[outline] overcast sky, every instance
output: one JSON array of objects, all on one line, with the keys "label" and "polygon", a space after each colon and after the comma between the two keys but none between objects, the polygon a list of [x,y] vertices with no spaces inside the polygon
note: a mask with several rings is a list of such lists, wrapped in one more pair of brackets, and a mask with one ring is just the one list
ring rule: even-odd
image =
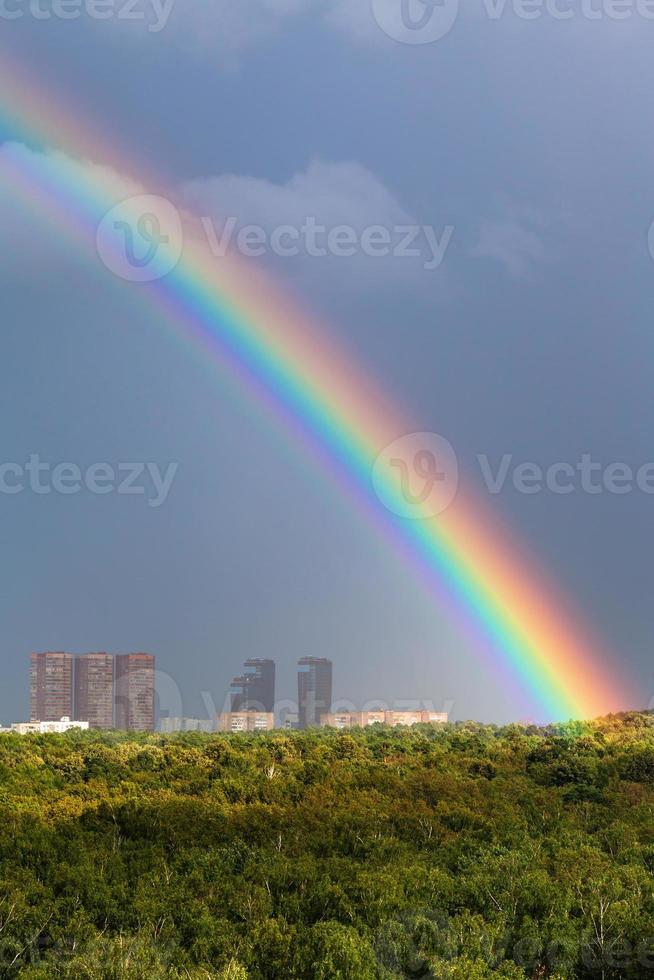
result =
[{"label": "overcast sky", "polygon": [[[442,250],[435,254],[423,238],[419,257],[268,256],[260,260],[341,338],[422,430],[442,434],[453,444],[463,470],[500,514],[510,522],[631,674],[645,706],[654,694],[652,568],[654,496],[636,487],[629,493],[520,493],[509,478],[501,493],[489,495],[476,457],[574,467],[585,453],[603,465],[654,463],[652,295],[654,271],[647,235],[654,216],[652,93],[654,26],[646,4],[559,0],[543,7],[478,0],[429,8],[410,0],[404,27],[401,0],[179,0],[173,6],[141,0],[128,20],[123,0],[101,21],[84,1],[77,19],[63,20],[46,0],[38,7],[9,0],[0,4],[0,49],[23,61],[44,88],[170,181],[196,212],[272,229],[314,217],[326,226],[428,226]],[[4,418],[1,461],[23,463],[31,456],[80,465],[139,460],[179,466],[165,504],[149,508],[146,496],[2,494],[1,722],[26,716],[30,650],[151,650],[180,687],[185,715],[203,714],[203,690],[220,706],[230,679],[247,656],[274,657],[279,664],[279,697],[294,696],[294,661],[309,654],[333,658],[336,696],[355,701],[422,698],[450,707],[454,717],[500,721],[528,716],[530,705],[478,656],[474,646],[338,489],[326,484],[297,446],[219,372],[173,340],[90,255],[68,254],[67,245],[38,215],[21,207],[0,184],[0,396]]]}]

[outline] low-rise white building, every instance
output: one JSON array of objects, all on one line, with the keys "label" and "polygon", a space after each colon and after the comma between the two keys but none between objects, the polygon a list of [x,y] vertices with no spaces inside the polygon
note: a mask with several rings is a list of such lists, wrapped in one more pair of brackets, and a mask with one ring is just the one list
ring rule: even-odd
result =
[{"label": "low-rise white building", "polygon": [[85,730],[89,729],[89,721],[73,721],[68,717],[64,716],[58,721],[38,721],[18,723],[12,724],[10,731],[14,733],[22,735],[31,734],[62,734],[72,729]]}]

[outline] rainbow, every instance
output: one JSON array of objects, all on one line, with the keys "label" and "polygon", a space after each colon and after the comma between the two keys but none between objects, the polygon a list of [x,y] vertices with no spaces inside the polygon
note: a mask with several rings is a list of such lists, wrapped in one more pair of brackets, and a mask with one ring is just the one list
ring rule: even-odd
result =
[{"label": "rainbow", "polygon": [[[127,285],[136,299],[164,317],[181,335],[221,361],[252,394],[274,412],[396,546],[401,555],[421,571],[432,591],[445,588],[467,627],[473,629],[478,650],[491,660],[500,682],[519,689],[522,701],[516,717],[528,712],[543,721],[589,718],[628,706],[630,693],[610,661],[531,560],[469,491],[459,491],[453,503],[435,518],[426,511],[418,521],[397,518],[371,489],[371,473],[381,450],[415,428],[362,372],[351,357],[328,340],[328,332],[264,274],[232,255],[215,260],[189,214],[184,214],[186,229],[182,257],[174,268],[155,282]],[[11,192],[95,257],[97,228],[114,204],[145,193],[176,199],[157,179],[130,176],[135,170],[88,129],[77,124],[68,110],[60,109],[6,60],[0,67],[0,174]],[[392,500],[397,496],[396,476],[389,468],[381,496]]]}]

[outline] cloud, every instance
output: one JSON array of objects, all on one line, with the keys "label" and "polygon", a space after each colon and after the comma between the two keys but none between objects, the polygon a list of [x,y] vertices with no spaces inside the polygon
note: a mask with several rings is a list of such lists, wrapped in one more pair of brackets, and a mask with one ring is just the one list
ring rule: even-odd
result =
[{"label": "cloud", "polygon": [[411,217],[394,196],[372,172],[356,162],[334,163],[315,161],[303,172],[298,172],[285,183],[277,184],[266,179],[245,176],[227,175],[205,178],[186,183],[183,188],[184,201],[196,212],[238,216],[243,222],[261,223],[270,226],[292,223],[299,224],[310,215],[328,225],[348,223],[360,228],[373,224],[408,223]]},{"label": "cloud", "polygon": [[[229,253],[243,256],[247,261],[260,261],[282,277],[300,278],[304,286],[318,285],[321,290],[391,288],[399,283],[439,283],[438,273],[453,234],[449,227],[434,228],[420,224],[376,175],[357,162],[315,162],[282,184],[256,177],[227,174],[184,182],[172,195],[187,237],[198,237],[210,247],[216,262]],[[107,211],[129,198],[135,206],[149,190],[109,168],[51,151],[36,151],[17,143],[0,146],[0,255],[5,281],[30,275],[48,277],[81,262],[98,261],[98,235]],[[88,185],[93,189],[89,199],[98,206],[97,215],[70,222],[65,187],[84,188]],[[111,239],[109,252],[119,254],[121,242]],[[132,241],[145,249],[136,225]],[[70,227],[81,247],[70,247]],[[40,190],[52,186],[55,193]]]},{"label": "cloud", "polygon": [[400,202],[378,177],[359,163],[315,161],[304,171],[279,184],[263,178],[229,175],[217,176],[188,182],[182,189],[183,205],[190,211],[202,216],[214,249],[236,248],[243,254],[258,254],[278,269],[288,271],[291,264],[308,280],[320,278],[363,285],[374,281],[379,287],[420,275],[424,277],[432,276],[442,263],[452,235],[452,229],[423,226]]},{"label": "cloud", "polygon": [[485,220],[481,223],[477,243],[469,251],[473,257],[493,259],[501,264],[512,277],[521,278],[528,276],[536,266],[541,265],[548,260],[546,249],[541,237],[544,221],[538,213],[530,209],[520,209],[510,206],[508,214],[504,218]]}]

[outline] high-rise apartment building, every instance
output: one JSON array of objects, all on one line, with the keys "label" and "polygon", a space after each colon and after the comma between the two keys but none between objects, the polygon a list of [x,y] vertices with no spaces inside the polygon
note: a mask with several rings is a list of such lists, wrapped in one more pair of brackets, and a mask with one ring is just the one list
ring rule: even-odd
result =
[{"label": "high-rise apartment building", "polygon": [[91,653],[75,657],[75,670],[74,683],[75,695],[74,718],[79,721],[86,721],[92,729],[109,729],[114,727],[114,656],[104,653]]},{"label": "high-rise apartment building", "polygon": [[244,665],[244,674],[233,679],[230,688],[230,694],[231,712],[254,711],[269,713],[274,712],[275,692],[275,664],[273,660],[252,658],[247,660]]},{"label": "high-rise apartment building", "polygon": [[155,656],[143,653],[133,653],[124,655],[118,655],[115,659],[115,728],[132,731],[153,731],[155,727]]},{"label": "high-rise apartment building", "polygon": [[306,657],[298,660],[298,700],[299,728],[317,727],[321,721],[322,716],[330,712],[332,701],[332,662],[325,658]]},{"label": "high-rise apartment building", "polygon": [[72,718],[73,714],[73,657],[69,654],[62,652],[31,653],[30,672],[30,721],[58,721],[64,717]]}]

